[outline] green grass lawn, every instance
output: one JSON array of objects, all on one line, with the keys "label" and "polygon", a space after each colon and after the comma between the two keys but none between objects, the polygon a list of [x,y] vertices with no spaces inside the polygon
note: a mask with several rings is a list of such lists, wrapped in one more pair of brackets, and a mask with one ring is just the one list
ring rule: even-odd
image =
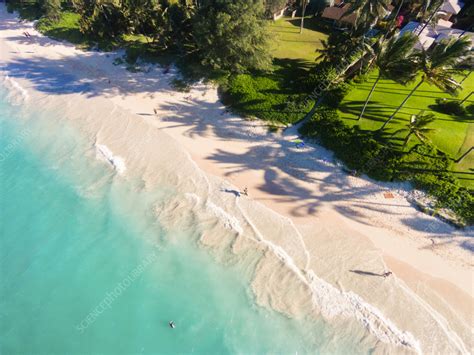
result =
[{"label": "green grass lawn", "polygon": [[323,28],[320,24],[319,20],[315,18],[305,18],[303,33],[300,34],[300,18],[293,19],[289,18],[283,18],[276,21],[268,27],[273,35],[272,52],[275,58],[286,59],[293,59],[306,61],[313,64],[317,55],[316,50],[321,47],[321,40],[327,39],[327,34],[323,32]]},{"label": "green grass lawn", "polygon": [[[463,84],[463,88],[458,97],[453,98],[434,87],[424,83],[409,100],[404,107],[387,126],[387,132],[392,133],[406,126],[413,114],[417,114],[422,110],[435,115],[436,119],[429,127],[435,130],[429,134],[429,138],[436,147],[455,159],[457,158],[474,145],[474,96],[464,104],[470,109],[470,113],[463,117],[457,117],[437,112],[433,110],[436,98],[449,98],[461,100],[474,89],[474,79],[471,75]],[[376,77],[377,73],[375,71],[370,74],[367,82],[356,84],[354,88],[345,98],[341,104],[339,110],[340,117],[349,125],[357,125],[364,130],[375,130],[381,127],[383,123],[402,101],[414,86],[416,82],[405,87],[392,81],[384,80],[380,81],[374,93],[362,119],[357,121],[359,113]],[[453,169],[464,186],[474,188],[474,152],[465,157],[462,162],[453,165]],[[399,144],[404,138],[402,134],[396,134],[390,139],[395,143]],[[416,138],[412,138],[410,145],[414,145],[418,142]]]},{"label": "green grass lawn", "polygon": [[80,15],[72,12],[61,12],[61,16],[59,22],[52,23],[44,18],[40,19],[37,25],[37,29],[44,34],[49,37],[54,38],[60,40],[65,40],[69,42],[74,44],[80,48],[88,48],[91,44],[90,40],[85,37],[79,30],[79,23]]}]

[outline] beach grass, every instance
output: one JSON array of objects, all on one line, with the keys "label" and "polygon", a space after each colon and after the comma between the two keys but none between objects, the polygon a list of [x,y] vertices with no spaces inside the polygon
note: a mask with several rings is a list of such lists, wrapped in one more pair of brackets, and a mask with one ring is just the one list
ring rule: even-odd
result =
[{"label": "beach grass", "polygon": [[[463,87],[458,96],[453,97],[426,83],[422,84],[401,110],[387,126],[387,130],[392,143],[399,144],[405,137],[406,133],[395,133],[408,124],[412,115],[418,114],[422,111],[433,114],[436,120],[428,127],[434,129],[428,135],[429,140],[439,149],[449,155],[452,159],[456,159],[474,145],[474,96],[464,103],[468,113],[461,116],[455,116],[435,111],[436,99],[443,98],[450,100],[461,100],[474,90],[474,78],[470,77],[463,82]],[[378,72],[374,71],[369,74],[367,82],[355,83],[353,89],[344,99],[339,107],[339,116],[348,126],[358,126],[361,130],[372,131],[379,129],[417,83],[417,81],[405,87],[390,80],[381,80],[373,94],[362,120],[357,119]],[[474,188],[474,153],[470,153],[459,164],[453,164],[453,172],[464,186]],[[420,142],[414,137],[409,143],[408,148]]]}]

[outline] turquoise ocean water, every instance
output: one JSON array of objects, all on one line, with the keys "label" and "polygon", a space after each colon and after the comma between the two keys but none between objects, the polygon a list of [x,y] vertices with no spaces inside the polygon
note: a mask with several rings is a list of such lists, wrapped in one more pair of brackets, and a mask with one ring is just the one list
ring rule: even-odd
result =
[{"label": "turquoise ocean water", "polygon": [[[301,320],[291,320],[255,305],[249,287],[251,273],[239,271],[239,266],[219,264],[185,232],[167,234],[153,216],[151,204],[164,196],[160,191],[144,193],[131,184],[120,180],[105,163],[91,158],[90,145],[65,124],[59,128],[48,127],[48,114],[27,112],[25,108],[9,105],[6,93],[0,90],[0,233],[0,296],[0,353],[44,354],[85,353],[117,354],[142,353],[195,353],[199,354],[252,353],[319,353],[331,334],[324,325]],[[341,342],[331,350],[338,353],[357,352],[353,344]],[[174,320],[178,327],[170,329],[168,320]]]}]

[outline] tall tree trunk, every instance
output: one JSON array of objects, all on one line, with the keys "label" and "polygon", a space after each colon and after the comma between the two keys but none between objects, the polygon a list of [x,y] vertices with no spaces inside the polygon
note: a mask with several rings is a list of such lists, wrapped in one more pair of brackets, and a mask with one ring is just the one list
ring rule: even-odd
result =
[{"label": "tall tree trunk", "polygon": [[304,21],[306,6],[306,0],[303,0],[302,3],[302,14],[300,26],[300,35],[303,31],[304,25]]},{"label": "tall tree trunk", "polygon": [[359,121],[362,118],[367,106],[372,94],[376,87],[381,77],[381,75],[379,74],[371,89],[371,90],[368,95],[366,99],[365,103],[361,112],[358,118]]},{"label": "tall tree trunk", "polygon": [[436,8],[437,9],[433,11],[427,20],[424,24],[420,32],[417,34],[418,38],[432,20],[433,18],[439,10],[443,4],[442,4]]},{"label": "tall tree trunk", "polygon": [[386,126],[400,110],[414,93],[424,81],[424,79],[422,79],[412,90],[408,95],[398,107],[396,110],[383,125],[380,129],[381,130],[383,130]]}]

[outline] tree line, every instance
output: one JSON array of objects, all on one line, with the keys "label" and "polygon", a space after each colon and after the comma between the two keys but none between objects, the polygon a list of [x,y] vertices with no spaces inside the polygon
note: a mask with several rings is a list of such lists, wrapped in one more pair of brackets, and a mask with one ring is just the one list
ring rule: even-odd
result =
[{"label": "tree line", "polygon": [[[128,34],[144,36],[149,42],[149,46],[157,51],[172,51],[176,54],[189,57],[214,70],[226,72],[239,72],[256,69],[260,70],[269,68],[272,60],[269,48],[269,36],[266,13],[272,3],[264,3],[259,0],[103,0],[34,0],[48,20],[53,22],[59,20],[63,8],[67,8],[80,15],[79,25],[82,33],[90,38],[114,40]],[[12,2],[22,2],[22,0],[9,1]],[[282,0],[270,0],[278,2]]]}]

